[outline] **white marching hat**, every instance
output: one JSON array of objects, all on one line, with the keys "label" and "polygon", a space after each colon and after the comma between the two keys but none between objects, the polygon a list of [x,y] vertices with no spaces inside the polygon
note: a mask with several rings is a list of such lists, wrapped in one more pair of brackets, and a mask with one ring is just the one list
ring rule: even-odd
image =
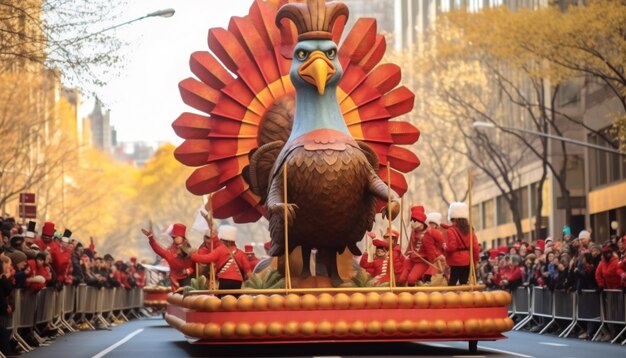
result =
[{"label": "white marching hat", "polygon": [[468,205],[462,202],[454,202],[450,204],[450,205],[448,213],[448,220],[455,219],[469,219],[469,210]]},{"label": "white marching hat", "polygon": [[442,216],[441,213],[437,212],[431,212],[427,214],[427,220],[426,218],[427,223],[433,222],[434,223],[438,225],[438,226],[441,225]]},{"label": "white marching hat", "polygon": [[218,236],[221,240],[234,242],[236,241],[237,233],[237,228],[233,226],[227,225],[221,225],[218,230]]}]

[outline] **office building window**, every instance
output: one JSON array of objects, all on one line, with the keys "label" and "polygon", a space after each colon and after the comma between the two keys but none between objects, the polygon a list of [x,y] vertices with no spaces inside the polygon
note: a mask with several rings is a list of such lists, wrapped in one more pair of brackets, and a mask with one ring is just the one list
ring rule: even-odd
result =
[{"label": "office building window", "polygon": [[518,189],[517,191],[519,203],[520,211],[521,218],[524,219],[529,217],[530,209],[529,187],[525,185],[525,187]]},{"label": "office building window", "polygon": [[483,225],[483,229],[490,228],[495,226],[495,200],[491,199],[482,203],[482,211]]},{"label": "office building window", "polygon": [[[589,149],[589,156],[590,160],[589,167],[591,170],[590,175],[590,185],[591,189],[608,184],[626,179],[626,162],[623,156],[599,150]],[[609,148],[615,148],[615,146],[611,146],[604,138],[592,132],[588,137],[588,142],[594,144]],[[609,127],[602,131],[603,136],[609,138],[614,138]]]},{"label": "office building window", "polygon": [[482,230],[483,228],[481,214],[481,209],[480,204],[478,204],[472,206],[472,220],[475,230]]},{"label": "office building window", "polygon": [[497,226],[509,223],[513,221],[512,214],[509,203],[504,195],[500,195],[497,199]]}]

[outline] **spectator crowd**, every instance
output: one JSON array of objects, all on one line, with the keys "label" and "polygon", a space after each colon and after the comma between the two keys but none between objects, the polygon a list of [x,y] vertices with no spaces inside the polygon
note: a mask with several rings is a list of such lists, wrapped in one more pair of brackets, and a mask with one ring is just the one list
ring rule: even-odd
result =
[{"label": "spectator crowd", "polygon": [[[12,291],[16,289],[23,289],[34,293],[46,288],[54,289],[60,291],[64,285],[76,286],[80,284],[101,288],[123,287],[129,289],[136,287],[143,287],[145,283],[145,270],[133,256],[128,263],[116,259],[110,254],[102,254],[97,251],[91,237],[87,247],[81,242],[71,237],[71,231],[66,229],[62,232],[58,231],[54,223],[49,221],[44,223],[38,235],[36,228],[36,222],[30,221],[27,227],[22,227],[13,217],[0,218],[2,241],[0,245],[0,261],[2,261],[2,270],[0,278],[0,352],[7,356],[18,354],[15,342],[10,341],[10,332],[6,329],[14,307]],[[25,334],[25,340],[31,346],[37,346],[41,343],[34,338],[32,334]],[[40,329],[52,338],[56,335],[55,330],[46,331],[46,326]]]}]

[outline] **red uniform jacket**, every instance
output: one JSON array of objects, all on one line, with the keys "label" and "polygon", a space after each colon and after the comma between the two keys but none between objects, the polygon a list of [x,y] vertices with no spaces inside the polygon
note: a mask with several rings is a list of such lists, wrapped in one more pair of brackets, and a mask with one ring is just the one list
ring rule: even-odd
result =
[{"label": "red uniform jacket", "polygon": [[381,258],[376,256],[372,262],[368,262],[368,256],[366,253],[361,256],[360,265],[362,267],[374,278],[377,284],[388,282],[390,281],[390,278],[388,266],[388,257]]},{"label": "red uniform jacket", "polygon": [[[447,229],[447,234],[446,261],[449,266],[468,266],[470,263],[469,247],[470,243],[469,235],[463,235],[455,225],[453,225]],[[473,259],[476,264],[479,260],[479,246],[477,238],[474,233],[472,238],[473,252]]]},{"label": "red uniform jacket", "polygon": [[617,257],[613,256],[608,262],[603,258],[598,266],[596,270],[595,275],[596,282],[599,288],[608,289],[621,289],[621,278],[618,272],[619,261]]},{"label": "red uniform jacket", "polygon": [[[203,244],[198,248],[197,253],[197,254],[201,255],[205,255],[211,252],[212,251],[210,246],[206,245],[207,244],[203,242]],[[216,235],[215,235],[211,237],[211,241],[213,249],[215,249],[218,247],[223,245],[223,244]]]},{"label": "red uniform jacket", "polygon": [[410,260],[414,263],[424,262],[424,259],[433,264],[435,260],[439,255],[436,246],[436,242],[443,242],[442,235],[438,230],[428,229],[422,232],[414,230],[412,232],[408,250]]},{"label": "red uniform jacket", "polygon": [[166,249],[159,245],[154,238],[149,238],[149,243],[155,253],[167,261],[170,268],[170,277],[172,290],[176,290],[179,286],[178,282],[186,278],[195,273],[195,267],[194,263],[190,257],[182,258],[178,255],[176,250]]},{"label": "red uniform jacket", "polygon": [[51,251],[60,249],[60,247],[59,243],[55,240],[54,239],[50,242],[49,243],[45,243],[41,237],[38,237],[32,241],[38,246],[41,251],[45,251],[49,247]]},{"label": "red uniform jacket", "polygon": [[[208,254],[202,255],[195,253],[191,255],[192,260],[199,263],[208,264],[214,262],[216,265],[216,273],[218,279],[225,279],[237,281],[243,281],[242,273],[249,274],[251,270],[248,259],[245,253],[235,247],[231,248],[221,245]],[[231,250],[232,254],[236,261],[236,263],[232,262],[231,255],[228,250]],[[241,269],[243,272],[239,273]]]},{"label": "red uniform jacket", "polygon": [[400,276],[404,268],[404,267],[407,263],[407,259],[402,253],[401,248],[399,244],[397,244],[393,246],[393,251],[392,256],[393,254],[394,272],[397,278],[398,277]]},{"label": "red uniform jacket", "polygon": [[256,256],[252,256],[252,258],[248,258],[249,264],[252,270],[253,270],[260,261]]}]

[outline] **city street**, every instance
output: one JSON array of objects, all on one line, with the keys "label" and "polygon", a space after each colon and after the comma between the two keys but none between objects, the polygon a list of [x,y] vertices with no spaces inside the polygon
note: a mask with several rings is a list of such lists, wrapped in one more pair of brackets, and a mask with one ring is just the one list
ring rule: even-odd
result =
[{"label": "city street", "polygon": [[523,332],[510,332],[505,334],[509,339],[495,342],[479,342],[477,355],[469,355],[466,342],[385,343],[335,344],[329,343],[298,345],[252,345],[218,346],[194,345],[187,342],[181,333],[170,327],[160,318],[130,321],[111,330],[83,331],[60,337],[48,347],[41,347],[23,357],[91,357],[95,358],[132,357],[148,357],[152,358],[167,357],[392,357],[555,357],[583,358],[588,357],[623,357],[626,351],[626,347],[613,344],[580,341],[576,339],[562,339],[554,337]]}]

